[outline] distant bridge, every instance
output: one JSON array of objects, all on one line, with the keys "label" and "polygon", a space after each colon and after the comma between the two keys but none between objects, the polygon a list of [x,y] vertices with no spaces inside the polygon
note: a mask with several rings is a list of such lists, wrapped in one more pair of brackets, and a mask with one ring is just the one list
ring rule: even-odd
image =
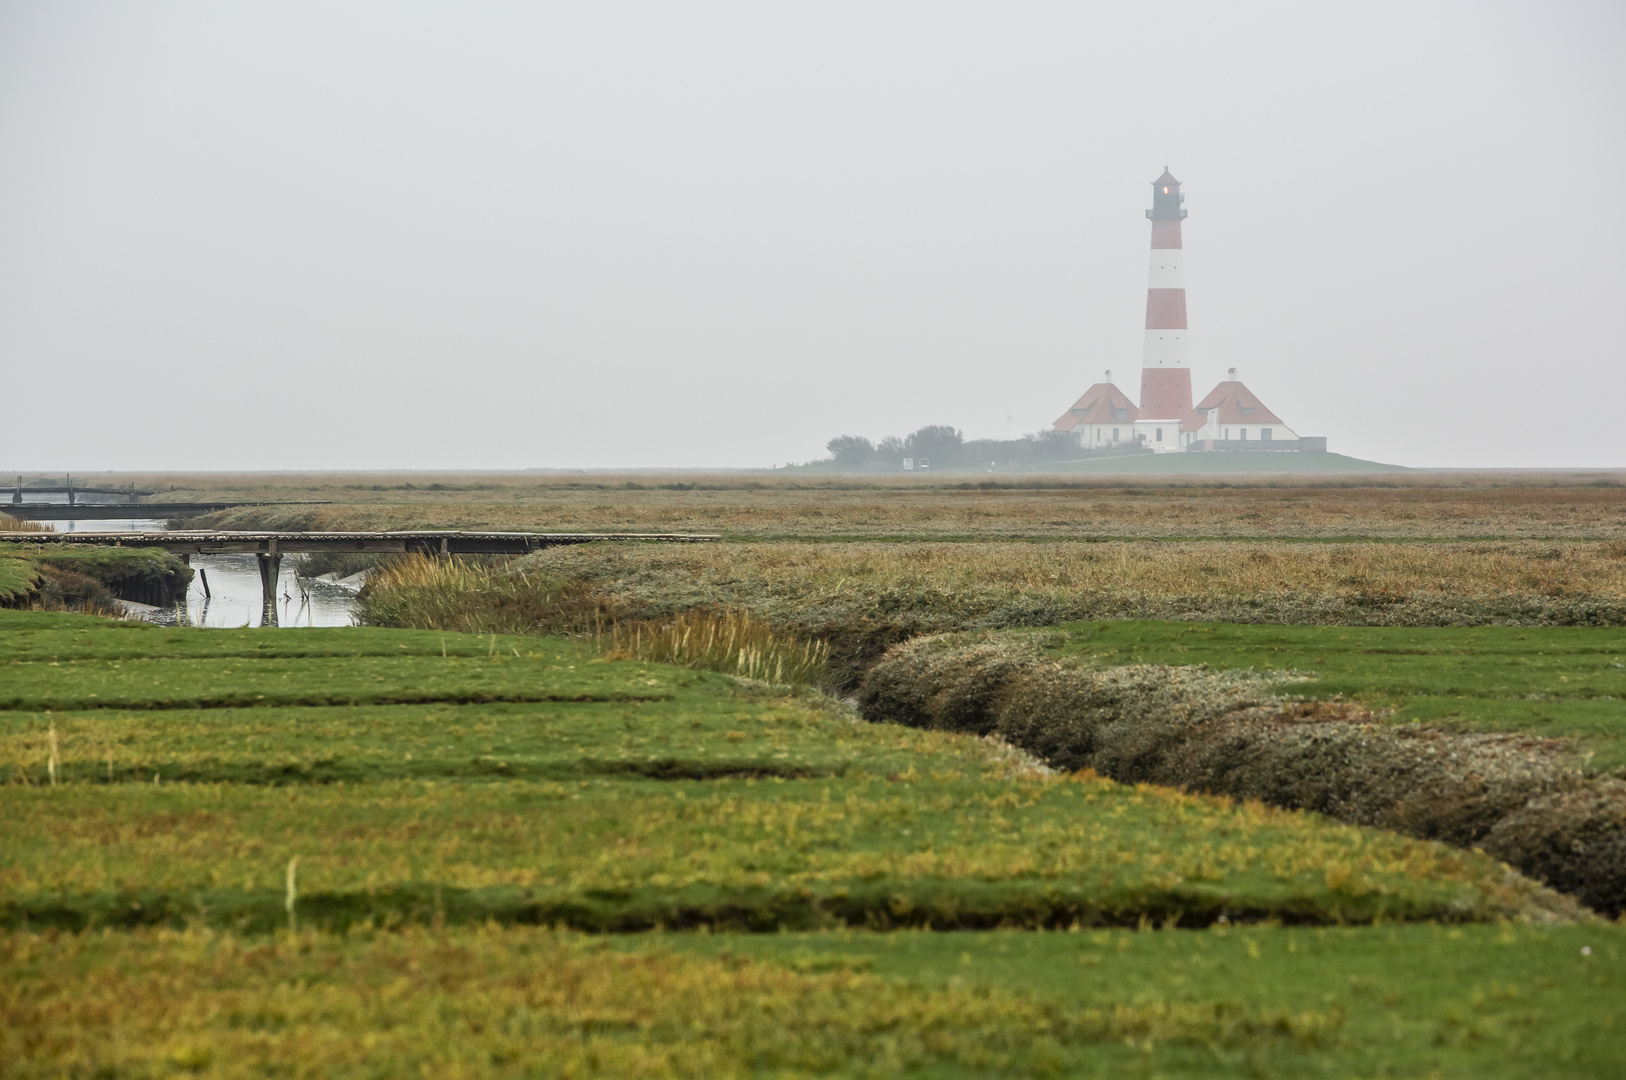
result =
[{"label": "distant bridge", "polygon": [[133,504],[138,497],[150,496],[157,493],[151,490],[138,490],[133,483],[123,488],[89,487],[72,484],[71,476],[66,478],[63,485],[37,484],[25,485],[20,474],[13,487],[11,500],[12,504],[23,504],[25,494],[66,494],[70,505],[75,504],[77,496],[86,494],[118,496]]},{"label": "distant bridge", "polygon": [[0,512],[15,518],[30,520],[59,520],[160,519],[192,517],[207,513],[249,506],[332,505],[326,502],[196,502],[180,503],[132,502],[50,503],[29,502],[0,505]]},{"label": "distant bridge", "polygon": [[551,547],[599,542],[708,543],[722,539],[716,534],[535,533],[443,531],[337,532],[194,531],[98,532],[0,532],[0,542],[36,545],[92,544],[123,547],[162,548],[189,561],[192,555],[254,553],[258,559],[267,622],[275,619],[274,599],[283,554],[329,551],[389,554],[413,553],[445,556],[463,554],[522,554]]}]

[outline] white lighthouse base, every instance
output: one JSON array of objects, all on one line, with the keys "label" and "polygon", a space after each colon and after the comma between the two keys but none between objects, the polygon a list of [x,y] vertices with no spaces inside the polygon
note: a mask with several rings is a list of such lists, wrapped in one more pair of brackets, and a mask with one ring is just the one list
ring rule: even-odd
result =
[{"label": "white lighthouse base", "polygon": [[1179,419],[1149,419],[1141,418],[1133,424],[1134,433],[1141,438],[1143,446],[1155,452],[1166,453],[1180,452],[1185,448],[1180,444]]}]

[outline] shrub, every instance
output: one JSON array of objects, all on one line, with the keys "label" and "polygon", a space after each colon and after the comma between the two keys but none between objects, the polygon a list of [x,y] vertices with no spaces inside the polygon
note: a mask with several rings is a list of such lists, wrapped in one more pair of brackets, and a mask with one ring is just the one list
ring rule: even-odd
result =
[{"label": "shrub", "polygon": [[845,467],[858,467],[863,465],[875,451],[874,445],[865,437],[844,435],[831,439],[827,444],[827,448],[836,464]]},{"label": "shrub", "polygon": [[904,438],[904,452],[909,455],[937,460],[940,468],[956,458],[964,440],[961,431],[946,425],[927,425]]}]

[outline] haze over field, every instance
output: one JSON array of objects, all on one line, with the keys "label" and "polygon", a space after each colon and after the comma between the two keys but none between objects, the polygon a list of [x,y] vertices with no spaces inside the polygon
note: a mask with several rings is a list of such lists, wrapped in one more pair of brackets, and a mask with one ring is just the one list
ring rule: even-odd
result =
[{"label": "haze over field", "polygon": [[237,469],[757,466],[820,457],[831,435],[892,435],[937,422],[995,438],[1045,427],[1108,367],[1134,392],[1141,353],[1150,182],[1166,163],[1184,183],[1193,388],[1200,398],[1231,366],[1291,426],[1353,456],[1423,466],[1615,467],[1625,460],[1615,422],[1626,385],[1617,314],[1626,286],[1626,202],[1615,189],[1626,172],[1626,8],[1614,3],[1012,5],[498,4],[68,5],[12,0],[0,9],[0,457],[8,468]]}]

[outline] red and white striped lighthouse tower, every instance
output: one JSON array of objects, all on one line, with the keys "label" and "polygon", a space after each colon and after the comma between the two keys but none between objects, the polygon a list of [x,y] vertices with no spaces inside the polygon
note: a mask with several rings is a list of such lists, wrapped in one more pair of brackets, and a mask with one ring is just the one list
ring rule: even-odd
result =
[{"label": "red and white striped lighthouse tower", "polygon": [[1152,223],[1151,249],[1139,413],[1136,429],[1154,449],[1179,450],[1178,423],[1192,412],[1193,400],[1187,353],[1187,315],[1183,263],[1181,224],[1186,215],[1179,183],[1167,169],[1153,184],[1153,207],[1145,213]]}]

